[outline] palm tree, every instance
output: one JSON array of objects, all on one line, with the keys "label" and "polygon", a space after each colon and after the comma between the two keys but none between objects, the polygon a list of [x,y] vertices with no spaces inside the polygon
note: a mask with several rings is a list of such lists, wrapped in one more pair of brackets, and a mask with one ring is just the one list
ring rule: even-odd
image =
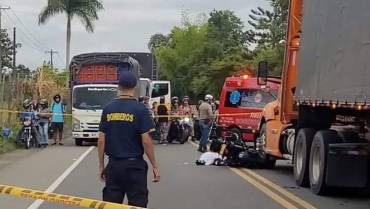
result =
[{"label": "palm tree", "polygon": [[66,56],[66,69],[68,69],[70,58],[71,31],[71,22],[74,17],[78,17],[86,28],[87,32],[94,32],[94,21],[99,19],[98,15],[98,11],[100,11],[104,9],[103,5],[101,0],[48,0],[48,4],[44,7],[39,16],[39,24],[44,24],[52,17],[58,14],[65,13],[67,18]]}]

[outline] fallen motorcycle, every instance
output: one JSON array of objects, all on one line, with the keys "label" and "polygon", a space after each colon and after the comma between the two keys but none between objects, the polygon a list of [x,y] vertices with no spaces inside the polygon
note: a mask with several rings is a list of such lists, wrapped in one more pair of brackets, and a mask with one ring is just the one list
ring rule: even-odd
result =
[{"label": "fallen motorcycle", "polygon": [[235,133],[229,132],[228,135],[223,138],[216,139],[212,140],[212,143],[223,143],[221,148],[220,153],[225,159],[226,164],[231,167],[259,167],[263,165],[264,161],[259,152],[255,150],[255,148],[249,146],[241,139],[239,135]]}]

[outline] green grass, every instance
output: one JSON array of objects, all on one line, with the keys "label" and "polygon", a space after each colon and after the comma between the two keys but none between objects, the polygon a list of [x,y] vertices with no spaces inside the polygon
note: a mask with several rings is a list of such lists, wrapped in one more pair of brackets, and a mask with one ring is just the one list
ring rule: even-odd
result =
[{"label": "green grass", "polygon": [[12,131],[12,135],[8,140],[4,140],[0,135],[0,154],[1,154],[13,151],[13,150],[17,149],[17,147],[15,143],[15,139],[17,134],[20,129],[20,128],[19,124],[15,123],[16,124],[12,124],[10,127]]},{"label": "green grass", "polygon": [[6,141],[1,138],[0,139],[0,154],[3,154],[14,150],[17,149],[16,144],[15,144],[13,139],[10,139]]}]

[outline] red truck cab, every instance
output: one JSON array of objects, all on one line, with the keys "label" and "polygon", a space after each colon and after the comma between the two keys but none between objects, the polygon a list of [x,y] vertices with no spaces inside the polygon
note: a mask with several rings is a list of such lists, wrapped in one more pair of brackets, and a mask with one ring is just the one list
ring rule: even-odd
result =
[{"label": "red truck cab", "polygon": [[254,141],[258,135],[258,131],[260,127],[262,116],[262,111],[265,105],[275,100],[277,96],[280,85],[280,79],[269,78],[267,84],[264,86],[257,85],[257,78],[247,75],[241,75],[243,76],[231,77],[226,78],[221,92],[218,122],[218,125],[221,126],[224,134],[229,131],[237,133],[241,136],[245,142],[254,142]]}]

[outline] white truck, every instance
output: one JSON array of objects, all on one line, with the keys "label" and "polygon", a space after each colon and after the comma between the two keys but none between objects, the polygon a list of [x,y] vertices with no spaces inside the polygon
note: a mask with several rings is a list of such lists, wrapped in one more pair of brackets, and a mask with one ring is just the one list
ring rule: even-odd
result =
[{"label": "white truck", "polygon": [[[139,80],[141,68],[138,61],[129,56],[125,53],[91,53],[75,56],[72,60],[70,66],[70,77],[72,101],[72,135],[75,140],[75,144],[78,146],[82,146],[84,141],[96,141],[98,137],[100,119],[103,107],[114,98],[117,96],[117,87],[119,72],[128,70],[134,72]],[[137,89],[137,97],[140,93],[140,84]]]},{"label": "white truck", "polygon": [[171,85],[170,81],[162,80],[151,80],[147,78],[140,78],[140,96],[145,96],[150,98],[149,102],[151,106],[154,102],[160,103],[160,97],[164,97],[165,98],[165,102],[168,107],[171,107]]}]

